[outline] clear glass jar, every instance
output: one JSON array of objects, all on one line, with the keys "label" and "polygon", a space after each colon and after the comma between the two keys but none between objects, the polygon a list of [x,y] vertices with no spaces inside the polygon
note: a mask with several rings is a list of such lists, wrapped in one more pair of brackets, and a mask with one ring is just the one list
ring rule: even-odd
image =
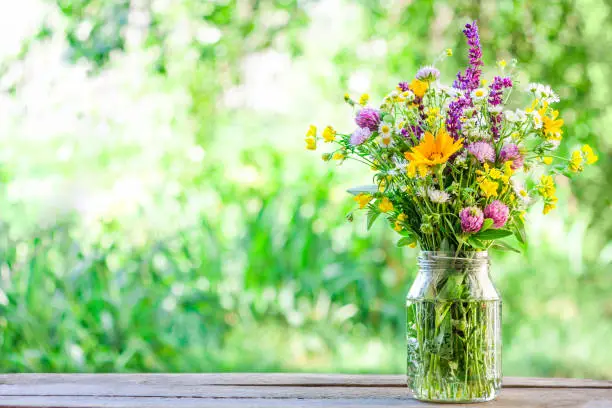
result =
[{"label": "clear glass jar", "polygon": [[419,272],[407,296],[407,371],[408,385],[416,399],[427,401],[448,402],[480,402],[495,399],[501,387],[501,299],[489,276],[489,258],[487,252],[467,252],[458,254],[445,252],[422,251],[418,258]]}]

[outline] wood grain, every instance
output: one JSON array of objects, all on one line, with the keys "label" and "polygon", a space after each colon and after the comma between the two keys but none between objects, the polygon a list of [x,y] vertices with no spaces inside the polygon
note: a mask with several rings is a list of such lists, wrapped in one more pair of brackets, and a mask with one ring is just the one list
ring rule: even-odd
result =
[{"label": "wood grain", "polygon": [[[386,406],[425,407],[438,405],[421,403],[411,398],[403,376],[387,375],[274,374],[250,374],[22,374],[0,375],[0,407],[159,407],[163,406],[182,407],[297,407],[302,406],[329,407],[333,406],[350,407],[381,407]],[[590,408],[612,407],[612,381],[568,379],[522,378],[504,378],[504,388],[498,400],[485,405],[489,407],[569,407],[582,406]]]}]

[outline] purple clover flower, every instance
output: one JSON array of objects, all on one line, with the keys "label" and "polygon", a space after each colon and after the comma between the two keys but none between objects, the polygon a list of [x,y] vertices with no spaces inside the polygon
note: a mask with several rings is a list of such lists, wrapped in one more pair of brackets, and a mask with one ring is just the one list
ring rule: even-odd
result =
[{"label": "purple clover flower", "polygon": [[499,154],[499,157],[502,162],[505,162],[511,160],[512,162],[511,169],[516,170],[522,167],[524,163],[524,158],[516,144],[507,144],[502,147]]},{"label": "purple clover flower", "polygon": [[470,48],[469,51],[470,65],[466,70],[464,76],[460,71],[457,75],[457,78],[454,83],[453,87],[464,90],[472,91],[476,89],[480,86],[480,79],[481,71],[480,67],[484,65],[482,61],[482,51],[480,43],[478,28],[476,21],[473,21],[472,24],[466,24],[463,32],[467,39],[467,42]]},{"label": "purple clover flower", "polygon": [[482,163],[486,161],[495,162],[495,150],[493,146],[488,142],[481,141],[477,141],[470,144],[465,148]]},{"label": "purple clover flower", "polygon": [[377,131],[380,121],[380,115],[379,111],[373,108],[369,107],[363,107],[358,113],[355,119],[356,124],[361,128],[367,128],[371,131]]},{"label": "purple clover flower", "polygon": [[360,145],[366,141],[371,135],[372,132],[368,128],[364,128],[360,127],[361,128],[358,128],[351,134],[350,139],[350,143],[353,145]]},{"label": "purple clover flower", "polygon": [[484,220],[484,216],[482,211],[477,207],[465,207],[460,211],[459,216],[461,221],[461,225],[463,232],[467,232],[471,233],[478,232],[481,228],[483,224]]},{"label": "purple clover flower", "polygon": [[503,227],[506,223],[509,215],[509,209],[505,204],[498,200],[495,200],[485,207],[484,216],[493,220],[492,228],[496,228],[495,229]]},{"label": "purple clover flower", "polygon": [[425,66],[423,67],[417,71],[416,75],[416,79],[427,82],[432,82],[438,79],[440,75],[440,71],[434,67],[432,66]]}]

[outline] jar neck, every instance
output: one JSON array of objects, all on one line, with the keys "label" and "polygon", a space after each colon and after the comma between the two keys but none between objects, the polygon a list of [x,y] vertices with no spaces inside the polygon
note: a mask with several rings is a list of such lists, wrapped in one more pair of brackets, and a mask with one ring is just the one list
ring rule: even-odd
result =
[{"label": "jar neck", "polygon": [[441,251],[421,251],[418,257],[419,272],[425,274],[451,274],[456,273],[467,274],[477,276],[488,277],[490,264],[488,252],[484,251],[464,252],[457,254],[453,252]]}]

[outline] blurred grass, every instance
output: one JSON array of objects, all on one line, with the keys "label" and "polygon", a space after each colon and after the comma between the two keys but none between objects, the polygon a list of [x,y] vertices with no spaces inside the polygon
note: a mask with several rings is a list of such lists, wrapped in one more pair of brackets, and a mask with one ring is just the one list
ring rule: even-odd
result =
[{"label": "blurred grass", "polygon": [[9,36],[18,45],[3,47],[0,56],[0,160],[3,183],[0,204],[0,372],[271,371],[404,372],[404,297],[415,274],[415,251],[395,248],[393,232],[381,221],[368,233],[362,217],[349,224],[343,217],[353,205],[344,188],[369,181],[360,167],[329,168],[302,149],[302,134],[310,120],[350,127],[350,117],[340,102],[345,89],[355,94],[368,90],[375,97],[450,45],[458,58],[441,66],[449,78],[462,62],[461,24],[469,17],[479,17],[487,63],[512,54],[518,57],[523,80],[545,79],[563,95],[568,147],[587,142],[597,147],[601,162],[574,185],[560,179],[560,209],[546,218],[535,207],[528,228],[530,247],[525,255],[495,254],[493,277],[503,296],[504,370],[505,375],[612,378],[612,352],[606,347],[612,334],[612,251],[610,205],[610,135],[605,131],[611,121],[612,85],[608,80],[610,55],[601,51],[612,41],[612,23],[600,17],[611,12],[606,3],[557,1],[547,5],[521,1],[498,2],[496,9],[474,6],[473,2],[424,2],[398,7],[376,2],[262,2],[258,8],[240,8],[233,2],[152,2],[149,8],[139,2],[72,1],[36,2],[14,9]]}]

